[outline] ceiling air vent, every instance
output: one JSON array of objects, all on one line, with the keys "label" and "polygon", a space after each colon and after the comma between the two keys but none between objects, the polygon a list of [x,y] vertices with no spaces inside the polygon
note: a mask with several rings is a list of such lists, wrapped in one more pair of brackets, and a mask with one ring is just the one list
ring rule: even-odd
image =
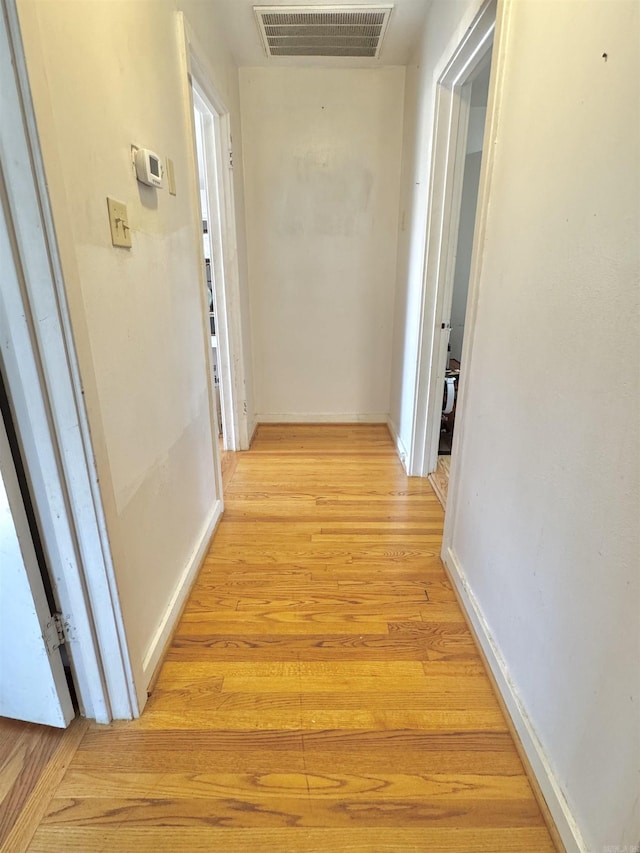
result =
[{"label": "ceiling air vent", "polygon": [[377,57],[393,5],[335,6],[253,6],[267,55],[271,57],[287,56]]}]

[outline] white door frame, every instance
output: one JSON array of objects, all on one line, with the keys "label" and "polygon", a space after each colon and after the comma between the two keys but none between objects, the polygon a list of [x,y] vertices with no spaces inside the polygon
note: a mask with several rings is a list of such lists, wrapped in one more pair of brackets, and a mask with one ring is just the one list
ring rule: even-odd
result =
[{"label": "white door frame", "polygon": [[0,359],[30,484],[50,574],[64,620],[69,623],[68,653],[82,714],[103,723],[138,715],[138,707],[114,573],[66,297],[22,43],[15,0],[0,0],[0,203],[3,214],[0,226],[0,252],[3,277],[0,293]]},{"label": "white door frame", "polygon": [[[216,327],[220,332],[218,343],[218,363],[224,412],[226,450],[247,450],[249,445],[248,420],[245,399],[246,372],[243,358],[240,291],[233,170],[233,156],[230,113],[223,99],[213,83],[214,75],[210,69],[206,51],[199,43],[183,13],[177,12],[178,36],[182,49],[187,102],[190,106],[189,131],[191,135],[193,181],[198,178],[194,117],[194,89],[213,117],[216,161],[208,164],[215,172],[218,180],[217,188],[209,187],[210,211],[217,213],[218,221],[215,225],[219,243],[213,274],[217,314]],[[210,370],[214,419],[211,423],[216,424],[212,370]],[[197,191],[197,222],[201,221],[199,193]],[[198,232],[200,258],[202,267],[202,239]],[[211,361],[210,331],[206,331]]]},{"label": "white door frame", "polygon": [[[225,276],[225,260],[227,255],[224,236],[226,219],[224,205],[222,178],[225,167],[222,156],[221,135],[221,118],[202,90],[196,78],[192,77],[194,107],[202,122],[202,153],[208,213],[208,232],[211,248],[211,267],[216,329],[216,349],[223,428],[224,446],[226,450],[238,450],[238,430],[231,362]],[[199,134],[199,128],[194,123],[194,133]]]},{"label": "white door frame", "polygon": [[[424,477],[436,470],[437,462],[444,373],[450,329],[450,319],[464,171],[464,150],[467,138],[471,84],[480,64],[491,48],[496,21],[496,0],[490,0],[482,8],[449,60],[437,84],[425,261],[411,449],[408,469],[411,474]],[[487,202],[486,193],[479,192],[479,204]],[[486,127],[490,126],[490,98]],[[479,232],[476,220],[474,247]],[[472,299],[472,288],[470,283],[468,306]]]}]

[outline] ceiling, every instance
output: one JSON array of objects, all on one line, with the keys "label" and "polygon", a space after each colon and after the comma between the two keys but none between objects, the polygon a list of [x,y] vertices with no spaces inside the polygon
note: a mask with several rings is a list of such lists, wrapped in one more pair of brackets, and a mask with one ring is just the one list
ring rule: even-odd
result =
[{"label": "ceiling", "polygon": [[[310,66],[363,68],[408,64],[413,49],[421,33],[431,0],[341,0],[328,0],[321,2],[314,0],[286,0],[280,4],[271,0],[214,0],[216,19],[223,28],[231,51],[239,66]],[[320,57],[267,57],[260,37],[253,10],[254,5],[320,6],[324,5],[341,6],[368,6],[388,3],[394,4],[379,59]]]}]

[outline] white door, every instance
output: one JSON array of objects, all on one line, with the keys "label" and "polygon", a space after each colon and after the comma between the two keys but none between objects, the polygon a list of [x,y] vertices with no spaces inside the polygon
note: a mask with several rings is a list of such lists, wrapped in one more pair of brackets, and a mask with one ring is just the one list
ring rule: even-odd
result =
[{"label": "white door", "polygon": [[75,715],[66,679],[60,651],[56,646],[56,631],[47,628],[51,615],[36,555],[4,422],[0,415],[0,625],[2,629],[2,640],[0,644],[0,716],[40,723],[61,728],[68,726]]}]

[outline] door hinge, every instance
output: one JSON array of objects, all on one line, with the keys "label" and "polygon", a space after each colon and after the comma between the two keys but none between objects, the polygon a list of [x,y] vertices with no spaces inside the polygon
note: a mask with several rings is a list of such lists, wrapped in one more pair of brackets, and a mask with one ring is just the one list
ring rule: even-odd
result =
[{"label": "door hinge", "polygon": [[229,150],[229,168],[232,169],[233,169],[233,152],[230,148]]},{"label": "door hinge", "polygon": [[46,624],[43,635],[49,656],[61,646],[66,643],[69,637],[69,626],[68,621],[64,620],[61,613],[54,613]]}]

